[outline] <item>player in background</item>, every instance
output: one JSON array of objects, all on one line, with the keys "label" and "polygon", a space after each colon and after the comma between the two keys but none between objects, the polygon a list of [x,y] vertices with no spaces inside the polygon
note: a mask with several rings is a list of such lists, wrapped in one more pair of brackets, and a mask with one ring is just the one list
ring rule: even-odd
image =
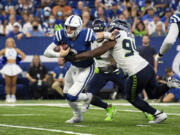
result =
[{"label": "player in background", "polygon": [[170,19],[170,26],[169,31],[163,42],[161,47],[160,48],[158,55],[155,57],[156,61],[159,61],[168,50],[175,42],[179,35],[180,29],[180,14],[175,14],[171,16]]},{"label": "player in background", "polygon": [[[145,89],[150,99],[151,98],[155,98],[159,97],[165,93],[171,88],[180,88],[180,81],[175,80],[173,79],[169,80],[167,84],[158,84],[155,77],[156,77],[154,70],[144,58],[142,58],[136,50],[135,42],[134,37],[130,32],[130,31],[126,22],[117,19],[117,20],[112,21],[109,28],[109,31],[113,31],[114,29],[118,29],[119,31],[119,35],[117,35],[113,41],[108,41],[104,43],[103,44],[103,45],[91,51],[84,52],[78,55],[73,55],[65,57],[66,62],[67,60],[72,61],[89,59],[90,58],[99,56],[107,51],[111,49],[111,53],[117,64],[124,72],[128,74],[128,78],[126,88],[125,86],[125,91],[127,95],[127,100],[137,108],[144,112],[150,113],[151,114],[155,116],[154,120],[148,122],[151,123],[159,123],[167,119],[167,114],[156,109],[151,106],[145,101],[138,96],[142,91],[144,89]],[[61,50],[61,53],[65,53],[67,51],[65,50]]]},{"label": "player in background", "polygon": [[[112,34],[108,32],[104,32],[97,34],[95,34],[93,30],[89,29],[82,29],[82,25],[83,25],[82,21],[80,17],[76,15],[71,15],[66,19],[65,24],[65,28],[55,32],[54,40],[47,48],[44,53],[45,56],[50,57],[62,57],[66,56],[69,52],[70,51],[76,54],[87,51],[91,49],[91,43],[100,38],[113,38],[113,34]],[[90,58],[90,59],[82,61],[72,62],[72,64],[70,68],[67,72],[65,76],[65,83],[63,91],[64,95],[65,99],[66,98],[69,105],[72,108],[74,116],[69,120],[66,121],[66,123],[77,123],[82,121],[83,119],[81,112],[81,111],[78,105],[78,101],[84,101],[84,106],[89,106],[92,97],[92,93],[82,93],[82,92],[89,80],[93,77],[95,68],[94,66],[94,62],[93,58]],[[61,52],[56,52],[53,50],[57,47],[56,46],[62,44],[60,43],[64,42],[70,47],[67,49],[68,53],[66,54],[61,54]],[[61,45],[61,50],[63,50],[62,46]]]},{"label": "player in background", "polygon": [[[103,54],[100,56],[94,58],[95,62],[96,72],[92,79],[90,81],[87,86],[87,92],[93,94],[93,98],[92,99],[91,104],[102,108],[106,110],[107,112],[107,116],[105,119],[105,121],[112,121],[113,117],[115,113],[115,106],[112,106],[112,105],[102,101],[98,95],[101,89],[105,86],[108,81],[112,81],[113,82],[120,87],[121,87],[122,90],[124,90],[124,82],[125,84],[124,78],[125,78],[123,73],[117,67],[115,62],[110,53],[110,51],[107,51],[107,52]],[[100,19],[97,19],[93,21],[92,26],[93,30],[97,33],[100,32],[104,32],[106,27],[104,21]],[[91,44],[92,49],[94,49],[100,46],[106,41],[108,40],[104,39],[100,39],[98,40],[97,40]],[[82,108],[82,112],[86,112],[88,108]]]}]

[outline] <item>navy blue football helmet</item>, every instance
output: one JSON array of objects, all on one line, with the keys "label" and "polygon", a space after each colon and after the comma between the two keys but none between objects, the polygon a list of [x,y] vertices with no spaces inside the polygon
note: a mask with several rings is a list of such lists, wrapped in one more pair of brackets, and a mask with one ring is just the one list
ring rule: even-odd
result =
[{"label": "navy blue football helmet", "polygon": [[119,19],[116,19],[112,21],[109,26],[108,31],[111,32],[115,30],[115,29],[127,31],[129,32],[130,30],[128,25],[126,21],[123,21]]},{"label": "navy blue football helmet", "polygon": [[96,32],[101,32],[105,31],[106,26],[104,21],[100,19],[95,19],[92,24],[92,29]]}]

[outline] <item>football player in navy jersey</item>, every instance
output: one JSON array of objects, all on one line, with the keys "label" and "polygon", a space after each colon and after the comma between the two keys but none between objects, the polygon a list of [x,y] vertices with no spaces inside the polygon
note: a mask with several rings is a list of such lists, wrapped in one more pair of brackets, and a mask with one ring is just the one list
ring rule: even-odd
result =
[{"label": "football player in navy jersey", "polygon": [[[95,41],[97,39],[102,38],[113,39],[113,38],[115,34],[112,34],[108,32],[94,33],[95,32],[91,29],[82,29],[82,25],[83,25],[82,21],[80,17],[76,15],[71,15],[66,19],[65,24],[65,28],[55,32],[54,40],[47,48],[44,53],[45,56],[50,57],[64,57],[68,55],[69,51],[77,54],[90,50],[91,50],[91,43]],[[83,90],[88,82],[93,76],[95,67],[93,58],[89,58],[91,59],[81,61],[73,62],[70,68],[67,72],[65,76],[65,83],[63,91],[64,95],[68,102],[69,106],[73,109],[73,113],[74,115],[71,119],[66,121],[66,123],[77,123],[82,121],[83,119],[80,108],[78,106],[77,101],[84,101],[83,106],[83,108],[88,107],[90,103],[92,97],[92,93],[82,93]],[[62,42],[64,42],[70,47],[67,49],[67,53],[62,55],[61,52],[56,52],[55,53],[54,48]],[[62,46],[61,49],[63,49]]]},{"label": "football player in navy jersey", "polygon": [[170,19],[170,26],[169,31],[166,37],[163,42],[159,52],[157,56],[156,54],[155,60],[156,58],[156,61],[160,61],[158,60],[163,57],[163,56],[168,50],[175,42],[179,35],[180,29],[180,14],[175,14],[171,16]]}]

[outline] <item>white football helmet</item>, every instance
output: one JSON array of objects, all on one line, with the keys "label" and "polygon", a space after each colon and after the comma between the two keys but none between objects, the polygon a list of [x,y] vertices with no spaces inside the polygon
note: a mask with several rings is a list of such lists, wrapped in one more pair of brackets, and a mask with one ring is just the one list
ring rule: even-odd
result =
[{"label": "white football helmet", "polygon": [[[82,23],[83,25],[81,18],[79,16],[75,15],[72,15],[68,17],[65,22],[65,31],[68,37],[71,38],[75,37],[79,34],[82,29]],[[68,34],[66,28],[67,26],[71,27],[75,27],[76,28],[75,32],[71,33],[73,34]]]}]

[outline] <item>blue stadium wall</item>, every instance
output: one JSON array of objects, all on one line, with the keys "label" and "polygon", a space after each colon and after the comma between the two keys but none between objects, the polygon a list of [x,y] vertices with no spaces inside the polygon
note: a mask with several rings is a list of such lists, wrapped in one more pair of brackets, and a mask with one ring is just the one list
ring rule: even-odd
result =
[{"label": "blue stadium wall", "polygon": [[[23,71],[27,71],[29,66],[32,59],[32,56],[36,54],[41,56],[41,61],[47,66],[48,70],[52,70],[56,65],[57,67],[57,59],[50,59],[43,56],[43,53],[46,48],[53,40],[52,38],[43,37],[41,38],[24,38],[20,40],[16,40],[16,44],[18,48],[19,48],[24,52],[26,53],[27,57],[25,61],[26,62],[22,62],[21,67],[25,70]],[[164,69],[168,66],[174,67],[173,68],[173,70],[180,75],[180,41],[179,38],[176,42],[168,52],[162,59],[163,63],[159,64],[158,67],[158,75],[163,75],[164,73]],[[158,52],[161,45],[164,39],[163,37],[159,38],[159,37],[155,38],[151,38],[151,40],[150,44],[155,47],[157,52]],[[4,48],[5,46],[5,42],[6,38],[4,37],[0,37],[0,49]],[[136,38],[136,45],[137,47],[142,45],[142,39],[140,38]],[[3,65],[0,65],[0,69],[2,66]]]}]

